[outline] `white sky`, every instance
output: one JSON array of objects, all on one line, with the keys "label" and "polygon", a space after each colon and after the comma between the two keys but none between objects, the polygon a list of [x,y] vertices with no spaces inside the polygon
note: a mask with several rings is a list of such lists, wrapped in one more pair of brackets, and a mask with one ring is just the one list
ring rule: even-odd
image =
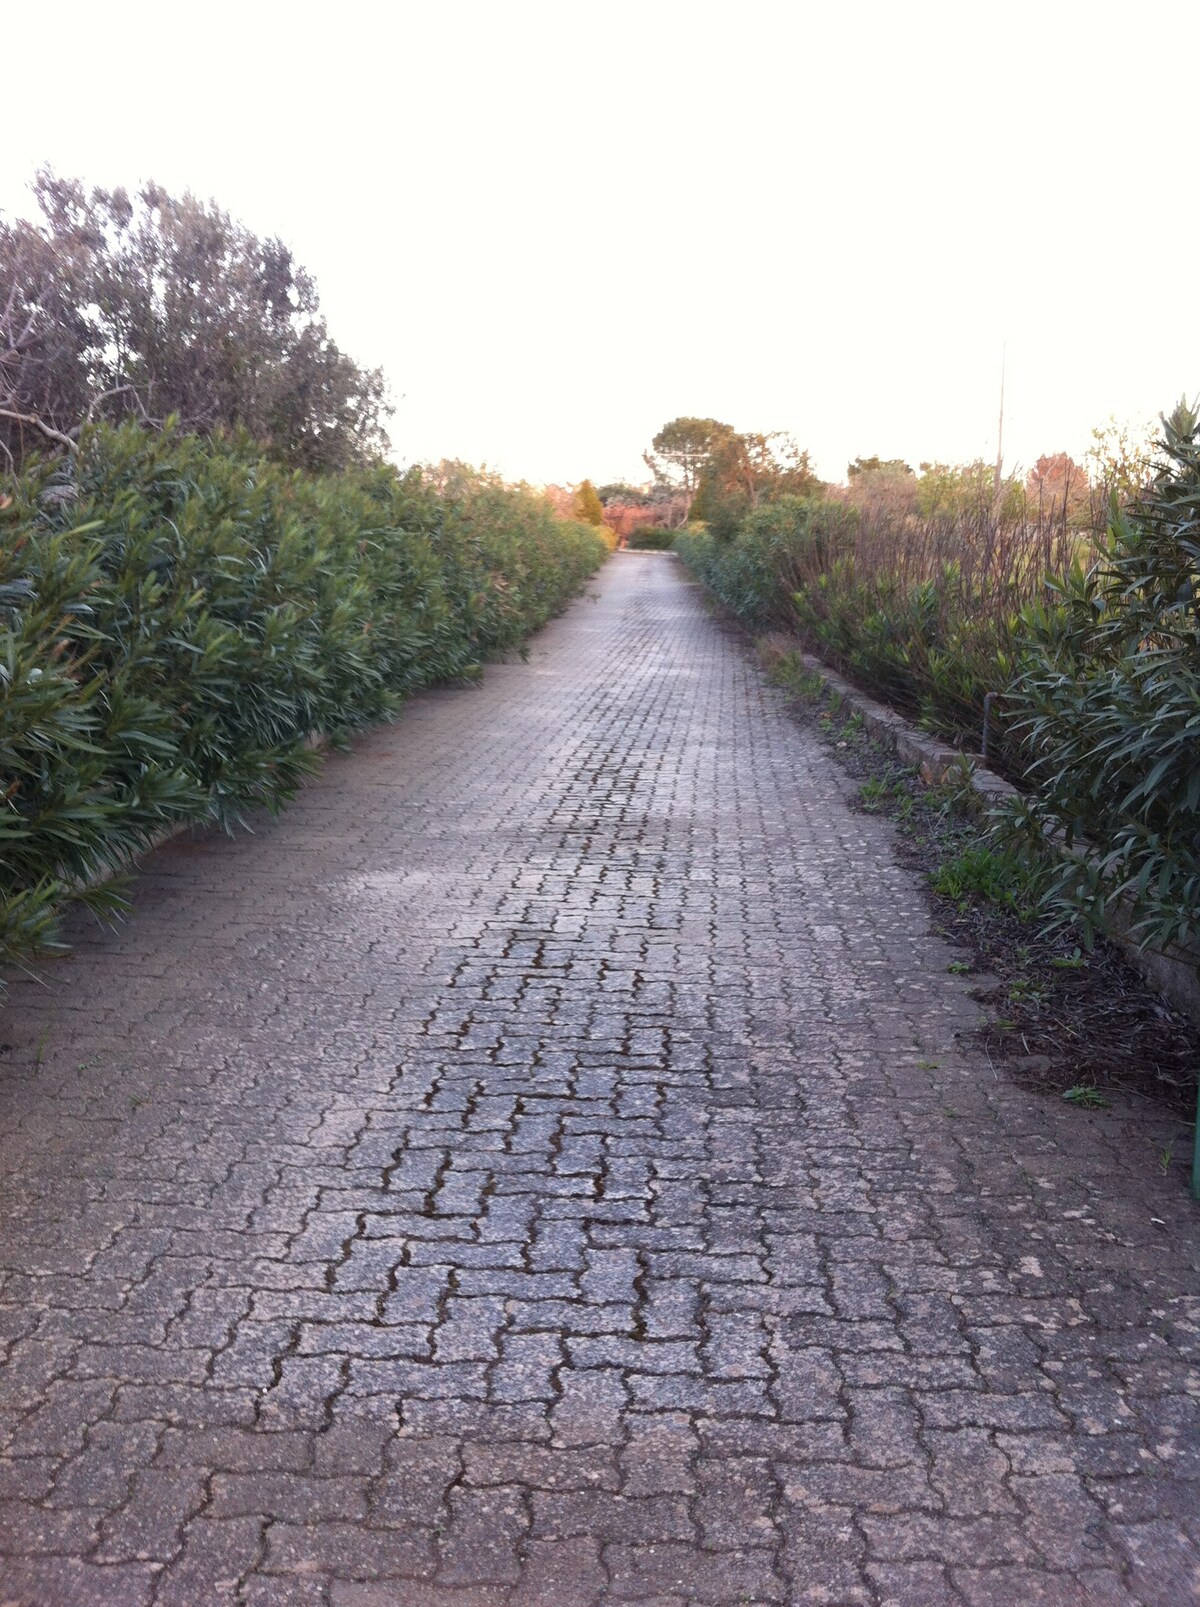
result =
[{"label": "white sky", "polygon": [[585,7],[566,0],[405,0],[385,5],[67,3],[6,14],[0,209],[28,211],[27,184],[39,163],[108,187],[149,178],[217,200],[259,234],[279,234],[316,277],[333,335],[360,361],[384,366],[398,405],[391,432],[401,461],[456,456],[534,480],[645,478],[639,455],[661,423],[679,414],[713,415],[743,429],[790,429],[830,479],[857,453],[952,461],[995,456],[1001,347],[1007,341],[1006,461],[1086,447],[1091,426],[1107,418],[1146,419],[1200,388],[1200,325],[1195,306],[1200,221],[1193,176],[1200,5],[1011,0],[856,4],[615,0]]}]

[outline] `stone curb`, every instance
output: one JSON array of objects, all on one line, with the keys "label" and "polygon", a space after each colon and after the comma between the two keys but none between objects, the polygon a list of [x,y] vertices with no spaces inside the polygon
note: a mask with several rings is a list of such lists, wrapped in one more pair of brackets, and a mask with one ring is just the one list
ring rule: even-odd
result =
[{"label": "stone curb", "polygon": [[813,655],[803,652],[800,657],[808,670],[819,675],[829,690],[834,692],[862,718],[864,726],[873,738],[892,748],[902,760],[918,769],[926,786],[942,784],[953,770],[968,775],[972,787],[989,805],[1020,795],[1013,785],[985,767],[981,756],[954,748],[916,729],[898,713],[871,699]]}]

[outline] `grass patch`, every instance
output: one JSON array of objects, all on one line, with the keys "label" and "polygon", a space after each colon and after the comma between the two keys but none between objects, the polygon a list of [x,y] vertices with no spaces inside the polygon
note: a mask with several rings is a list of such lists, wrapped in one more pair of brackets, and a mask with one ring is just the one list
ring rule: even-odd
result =
[{"label": "grass patch", "polygon": [[929,876],[933,892],[960,905],[974,897],[1012,911],[1022,920],[1031,920],[1033,912],[1029,894],[1028,873],[1014,855],[995,850],[984,841],[970,842],[944,860]]}]

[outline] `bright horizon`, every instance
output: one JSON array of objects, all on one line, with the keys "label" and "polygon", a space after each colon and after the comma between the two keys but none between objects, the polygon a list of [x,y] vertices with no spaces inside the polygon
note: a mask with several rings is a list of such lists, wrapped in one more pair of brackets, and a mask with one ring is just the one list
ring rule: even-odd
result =
[{"label": "bright horizon", "polygon": [[641,454],[661,424],[680,414],[718,417],[739,429],[790,430],[824,479],[841,480],[855,455],[948,461],[995,460],[1002,348],[1006,348],[1005,469],[1028,468],[1041,452],[1085,453],[1091,429],[1111,416],[1139,424],[1200,390],[1200,334],[1191,305],[1200,230],[1185,187],[1193,134],[1189,77],[1200,40],[1200,7],[1167,4],[1151,14],[1019,1],[1000,13],[932,3],[822,7],[749,3],[736,14],[616,0],[597,16],[542,3],[361,6],[303,30],[294,6],[213,4],[201,15],[134,4],[60,6],[49,52],[43,20],[28,11],[6,20],[8,125],[0,168],[0,210],[30,214],[29,182],[39,164],[108,188],[154,180],[216,201],[261,236],[279,235],[315,277],[333,337],[362,364],[383,366],[397,407],[389,429],[400,462],[456,457],[538,483],[645,479]]}]

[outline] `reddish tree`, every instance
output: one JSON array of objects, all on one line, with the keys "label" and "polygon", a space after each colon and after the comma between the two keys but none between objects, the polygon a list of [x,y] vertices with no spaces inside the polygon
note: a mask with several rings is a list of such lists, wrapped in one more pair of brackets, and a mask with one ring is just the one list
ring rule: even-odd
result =
[{"label": "reddish tree", "polygon": [[609,500],[604,509],[604,522],[616,533],[620,545],[624,546],[634,531],[645,526],[661,526],[665,523],[660,508],[643,504],[615,500]]},{"label": "reddish tree", "polygon": [[1086,471],[1064,451],[1039,457],[1027,478],[1026,491],[1031,503],[1048,514],[1054,508],[1065,509],[1069,515],[1081,512],[1090,506],[1090,487]]}]

